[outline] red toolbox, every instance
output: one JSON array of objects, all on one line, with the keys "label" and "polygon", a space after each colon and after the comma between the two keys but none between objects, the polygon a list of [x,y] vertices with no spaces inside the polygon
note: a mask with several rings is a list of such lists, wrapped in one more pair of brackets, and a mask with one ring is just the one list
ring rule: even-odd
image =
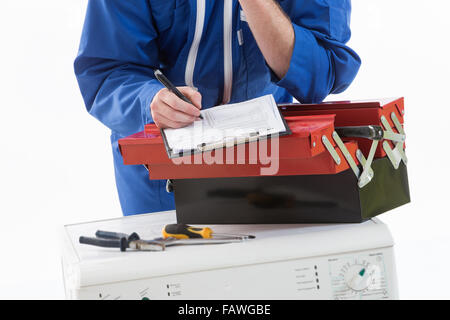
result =
[{"label": "red toolbox", "polygon": [[160,132],[154,124],[147,125],[144,131],[120,140],[119,145],[125,164],[132,165],[143,164],[149,169],[150,179],[168,179],[168,192],[174,192],[178,222],[196,224],[271,223],[313,223],[360,222],[410,201],[404,146],[403,116],[404,112],[403,98],[387,100],[348,102],[330,102],[314,105],[289,104],[279,106],[292,134],[191,155],[175,159],[168,158]]}]

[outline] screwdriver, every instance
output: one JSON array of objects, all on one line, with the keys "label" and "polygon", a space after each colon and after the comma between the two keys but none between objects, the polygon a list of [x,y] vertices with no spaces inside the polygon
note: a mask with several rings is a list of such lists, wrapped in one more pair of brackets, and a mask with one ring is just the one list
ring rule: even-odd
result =
[{"label": "screwdriver", "polygon": [[244,240],[249,239],[253,239],[256,237],[252,235],[226,234],[220,233],[214,233],[212,229],[208,227],[204,227],[202,228],[198,227],[194,227],[184,224],[169,224],[164,227],[162,231],[163,238],[168,238],[170,237],[178,239],[193,239],[197,238],[210,239],[218,237],[219,238],[229,238],[242,239]]}]

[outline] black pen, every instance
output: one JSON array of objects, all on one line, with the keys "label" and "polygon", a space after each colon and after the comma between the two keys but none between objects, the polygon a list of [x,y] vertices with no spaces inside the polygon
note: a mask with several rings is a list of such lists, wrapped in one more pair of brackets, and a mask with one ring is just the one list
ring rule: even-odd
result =
[{"label": "black pen", "polygon": [[[177,97],[186,102],[190,104],[195,105],[191,101],[178,90],[162,72],[158,69],[154,70],[154,74],[158,81],[167,88],[170,92],[174,93]],[[203,119],[202,115],[200,114],[198,118]]]}]

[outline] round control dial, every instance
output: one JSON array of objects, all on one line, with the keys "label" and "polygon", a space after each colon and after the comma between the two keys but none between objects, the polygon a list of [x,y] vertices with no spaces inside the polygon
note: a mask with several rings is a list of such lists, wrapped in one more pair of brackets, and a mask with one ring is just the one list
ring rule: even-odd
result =
[{"label": "round control dial", "polygon": [[369,288],[369,287],[374,281],[374,275],[375,271],[373,266],[371,265],[354,264],[347,269],[344,274],[345,283],[351,290],[356,291],[363,291]]}]

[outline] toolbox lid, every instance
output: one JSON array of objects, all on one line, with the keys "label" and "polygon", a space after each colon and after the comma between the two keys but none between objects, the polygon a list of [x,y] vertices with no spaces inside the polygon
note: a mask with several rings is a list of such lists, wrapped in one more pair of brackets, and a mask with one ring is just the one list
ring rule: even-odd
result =
[{"label": "toolbox lid", "polygon": [[[333,159],[323,141],[325,136],[330,143],[332,148],[337,148],[332,136],[334,129],[335,115],[330,114],[322,115],[290,116],[284,117],[292,133],[290,135],[252,142],[228,148],[224,148],[175,159],[169,159],[159,129],[153,124],[147,124],[144,131],[119,140],[119,145],[125,164],[130,165],[142,164],[148,167],[151,179],[173,179],[196,178],[229,177],[256,176],[264,175],[262,169],[269,167],[276,161],[279,169],[275,175],[324,174],[333,174],[349,169],[347,162],[343,161],[338,164]],[[357,147],[356,142],[346,142],[348,149],[354,151]]]},{"label": "toolbox lid", "polygon": [[387,98],[368,100],[360,100],[330,101],[324,102],[317,104],[303,104],[297,103],[279,104],[279,109],[282,111],[289,110],[294,107],[296,111],[297,110],[322,110],[345,109],[358,109],[379,108],[383,109],[391,105],[397,104],[400,112],[403,110],[404,102],[404,97],[393,97],[391,98]]}]

